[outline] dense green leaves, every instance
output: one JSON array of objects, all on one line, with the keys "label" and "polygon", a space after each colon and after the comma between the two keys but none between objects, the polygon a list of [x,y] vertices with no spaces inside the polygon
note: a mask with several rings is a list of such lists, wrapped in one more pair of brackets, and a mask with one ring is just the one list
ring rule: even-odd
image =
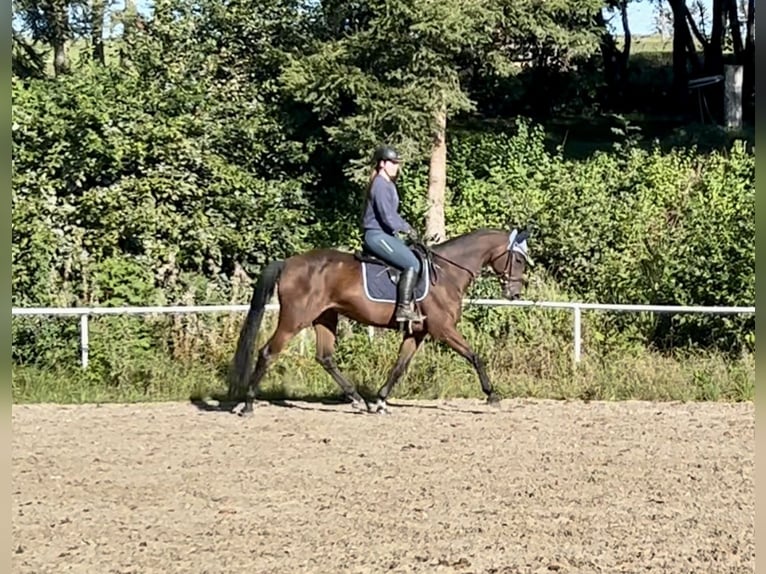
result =
[{"label": "dense green leaves", "polygon": [[[92,295],[83,277],[91,263],[115,256],[135,258],[158,270],[169,264],[181,271],[230,273],[237,262],[255,272],[266,260],[302,247],[302,225],[307,216],[300,177],[285,177],[291,144],[285,141],[273,119],[229,93],[226,99],[205,100],[196,84],[168,93],[167,75],[153,80],[141,74],[121,74],[109,69],[88,68],[54,83],[45,80],[14,84],[14,265],[27,261],[50,261],[55,271],[47,281],[70,293],[68,304],[89,301]],[[14,296],[17,302],[40,303],[36,285],[50,265],[23,264],[35,272],[14,274]],[[281,163],[271,159],[281,154]]]},{"label": "dense green leaves", "polygon": [[[283,75],[285,83],[297,99],[310,105],[321,121],[331,141],[361,161],[367,161],[372,147],[384,140],[397,144],[409,158],[418,159],[429,156],[436,131],[435,119],[442,111],[449,117],[476,109],[469,88],[471,78],[481,73],[486,79],[518,73],[525,62],[543,63],[555,69],[569,65],[573,58],[593,53],[597,46],[597,34],[589,23],[594,12],[600,8],[600,1],[580,0],[573,2],[491,2],[487,0],[418,0],[411,2],[372,0],[361,4],[354,2],[319,3],[315,6],[316,40],[304,50],[292,55]],[[366,173],[353,162],[347,174],[362,178]]]},{"label": "dense green leaves", "polygon": [[[457,136],[452,144],[452,197],[447,223],[453,235],[481,226],[531,225],[535,231],[533,243],[544,272],[580,300],[611,303],[703,305],[754,305],[754,157],[738,142],[726,153],[696,154],[694,150],[678,150],[668,153],[631,148],[623,153],[600,153],[587,161],[569,161],[545,151],[544,132],[521,121],[515,136]],[[742,321],[692,317],[679,320],[688,327],[678,327],[676,335],[685,331],[692,340],[729,345],[739,338],[736,328]],[[653,323],[647,338],[662,337]]]}]

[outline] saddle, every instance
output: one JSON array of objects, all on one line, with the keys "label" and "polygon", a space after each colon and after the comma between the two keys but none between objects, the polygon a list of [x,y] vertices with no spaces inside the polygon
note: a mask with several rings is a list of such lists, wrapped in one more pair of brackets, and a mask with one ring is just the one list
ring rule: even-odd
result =
[{"label": "saddle", "polygon": [[[363,245],[362,249],[355,252],[354,257],[361,262],[363,262],[384,267],[392,282],[398,283],[401,273],[399,269],[385,261],[369,251]],[[420,242],[417,242],[410,245],[410,249],[420,262],[421,266],[420,278],[427,266],[429,273],[430,281],[432,285],[436,283],[436,270],[433,261],[432,254],[426,245]]]}]

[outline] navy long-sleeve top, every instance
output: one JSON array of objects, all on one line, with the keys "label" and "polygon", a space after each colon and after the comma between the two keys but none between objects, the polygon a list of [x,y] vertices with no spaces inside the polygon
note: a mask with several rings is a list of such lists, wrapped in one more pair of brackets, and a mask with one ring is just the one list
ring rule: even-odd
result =
[{"label": "navy long-sleeve top", "polygon": [[407,232],[413,228],[399,215],[398,209],[400,200],[395,184],[379,174],[373,180],[365,208],[362,223],[363,230],[381,230],[392,235],[400,231]]}]

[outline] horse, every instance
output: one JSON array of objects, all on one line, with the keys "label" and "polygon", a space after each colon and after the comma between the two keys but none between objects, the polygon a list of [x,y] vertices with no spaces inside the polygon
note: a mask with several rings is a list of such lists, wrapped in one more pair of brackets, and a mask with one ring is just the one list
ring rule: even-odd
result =
[{"label": "horse", "polygon": [[[409,247],[421,261],[421,270],[413,302],[425,318],[422,322],[404,327],[394,319],[395,297],[370,296],[370,285],[374,283],[377,271],[379,292],[395,293],[396,269],[363,249],[352,253],[331,248],[316,248],[268,264],[258,279],[253,291],[247,316],[241,328],[229,375],[229,399],[239,404],[231,411],[241,416],[251,415],[259,385],[269,366],[292,338],[304,329],[313,326],[316,337],[316,359],[340,387],[354,409],[370,413],[388,414],[387,399],[427,335],[446,344],[473,365],[488,403],[497,406],[501,399],[490,382],[483,362],[455,327],[461,318],[463,294],[484,268],[489,268],[499,278],[504,298],[516,300],[521,295],[526,267],[533,264],[527,249],[528,231],[481,228],[437,244],[427,245],[421,241],[410,243]],[[384,384],[379,388],[375,405],[368,403],[341,372],[333,358],[339,314],[368,326],[401,330],[403,334],[398,356]],[[278,325],[269,340],[259,349],[254,370],[252,369],[253,351],[267,302],[273,297],[276,288],[279,304]]]}]

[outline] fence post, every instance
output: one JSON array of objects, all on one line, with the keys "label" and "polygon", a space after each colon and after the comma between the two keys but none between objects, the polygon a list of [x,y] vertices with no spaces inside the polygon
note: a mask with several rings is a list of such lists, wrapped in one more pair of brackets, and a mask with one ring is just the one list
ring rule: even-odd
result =
[{"label": "fence post", "polygon": [[581,309],[579,305],[575,305],[573,308],[573,356],[574,366],[576,367],[581,358]]},{"label": "fence post", "polygon": [[89,320],[87,314],[82,314],[80,317],[80,329],[81,351],[81,369],[88,369],[89,359]]}]

